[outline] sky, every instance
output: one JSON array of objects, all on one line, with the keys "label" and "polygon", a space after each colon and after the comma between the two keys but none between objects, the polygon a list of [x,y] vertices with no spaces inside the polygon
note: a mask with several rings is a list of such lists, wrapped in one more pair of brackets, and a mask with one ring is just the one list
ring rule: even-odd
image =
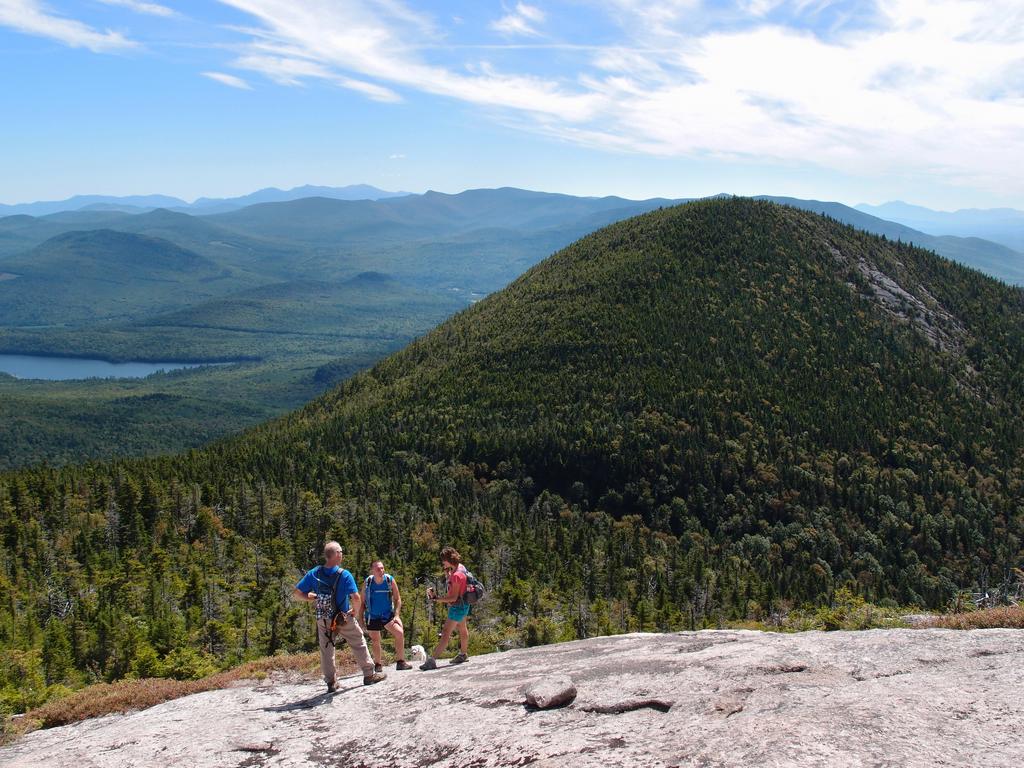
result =
[{"label": "sky", "polygon": [[0,0],[0,203],[58,200],[77,194],[168,194],[183,198],[236,196],[267,186],[372,184],[387,190],[456,192],[470,188],[509,186],[582,195],[693,197],[719,193],[787,195],[856,204],[902,200],[944,210],[1024,205],[1024,0],[496,0],[209,0]]}]

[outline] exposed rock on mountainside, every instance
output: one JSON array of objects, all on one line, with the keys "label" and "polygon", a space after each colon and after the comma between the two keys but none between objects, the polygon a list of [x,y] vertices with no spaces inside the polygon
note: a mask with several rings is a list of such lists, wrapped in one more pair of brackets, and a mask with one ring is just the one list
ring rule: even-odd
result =
[{"label": "exposed rock on mountainside", "polygon": [[[1024,631],[878,630],[787,635],[740,631],[615,636],[473,658],[470,663],[429,673],[392,671],[386,682],[366,689],[353,677],[332,697],[314,683],[261,683],[195,695],[142,711],[31,734],[0,753],[0,763],[10,766],[51,766],[55,758],[74,766],[429,766],[826,766],[883,765],[918,766],[1018,766],[1024,715],[1019,705],[1023,674]],[[525,704],[525,692],[535,684],[559,676],[569,676],[579,693],[571,705],[539,711]]]},{"label": "exposed rock on mountainside", "polygon": [[[853,269],[860,277],[860,285],[847,283],[864,298],[871,300],[890,316],[903,323],[911,323],[936,346],[945,351],[962,351],[968,338],[967,330],[962,323],[928,292],[922,284],[915,287],[920,297],[905,289],[900,283],[867,261],[863,256],[851,257],[844,254],[838,249],[829,244],[828,249],[839,264]],[[898,269],[904,265],[897,262],[892,266]]]}]

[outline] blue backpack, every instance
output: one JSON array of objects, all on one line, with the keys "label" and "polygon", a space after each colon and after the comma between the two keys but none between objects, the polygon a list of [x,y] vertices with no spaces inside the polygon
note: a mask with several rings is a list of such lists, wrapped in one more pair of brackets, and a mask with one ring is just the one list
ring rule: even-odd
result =
[{"label": "blue backpack", "polygon": [[[367,619],[370,615],[370,610],[372,602],[371,596],[374,591],[381,592],[384,590],[379,588],[375,591],[373,588],[376,584],[372,575],[366,577],[364,588],[364,592],[366,596],[366,605],[363,607],[364,615]],[[381,587],[386,586],[389,601],[393,609],[392,591],[393,577],[389,574],[385,574]]]}]

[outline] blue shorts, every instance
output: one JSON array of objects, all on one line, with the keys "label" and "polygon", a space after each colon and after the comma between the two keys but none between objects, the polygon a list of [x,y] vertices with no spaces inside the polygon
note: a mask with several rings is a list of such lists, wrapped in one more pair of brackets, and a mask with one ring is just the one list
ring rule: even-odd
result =
[{"label": "blue shorts", "polygon": [[469,615],[471,607],[469,604],[456,604],[449,607],[447,617],[450,621],[460,622],[466,618]]}]

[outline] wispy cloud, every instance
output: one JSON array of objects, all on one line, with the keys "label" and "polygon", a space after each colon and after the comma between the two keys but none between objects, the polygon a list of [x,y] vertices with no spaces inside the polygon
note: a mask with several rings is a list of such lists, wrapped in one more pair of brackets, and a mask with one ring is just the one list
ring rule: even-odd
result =
[{"label": "wispy cloud", "polygon": [[220,72],[209,71],[200,73],[203,76],[216,81],[233,88],[245,90],[252,90],[251,86],[243,79],[233,75]]},{"label": "wispy cloud", "polygon": [[392,90],[383,86],[337,73],[331,68],[304,56],[303,52],[283,47],[276,47],[272,45],[261,45],[254,48],[255,52],[241,56],[233,62],[234,67],[259,72],[278,84],[297,86],[309,79],[323,80],[344,88],[358,92],[376,101],[389,102],[401,101],[401,97]]},{"label": "wispy cloud", "polygon": [[543,23],[546,15],[540,8],[520,2],[516,6],[514,10],[489,25],[492,29],[507,35],[516,35],[539,36],[540,32],[536,29],[536,25]]},{"label": "wispy cloud", "polygon": [[[397,100],[396,88],[436,95],[488,108],[487,114],[512,125],[588,146],[667,156],[712,157],[834,169],[853,174],[908,174],[959,184],[984,184],[1024,193],[1024,104],[1019,95],[1024,16],[1019,0],[735,0],[711,3],[698,0],[593,0],[592,11],[617,33],[598,46],[572,46],[554,39],[548,60],[541,47],[521,68],[463,56],[476,56],[461,24],[458,45],[449,44],[446,31],[398,0],[306,0],[300,6],[284,0],[222,0],[259,20],[235,66],[260,72],[282,83],[297,84],[313,78],[335,82],[381,100]],[[540,8],[521,3],[490,27],[508,34],[533,35],[547,16]]]},{"label": "wispy cloud", "polygon": [[523,110],[561,119],[585,119],[593,113],[596,96],[568,89],[554,79],[500,72],[487,61],[468,62],[462,72],[424,60],[420,54],[420,41],[437,42],[432,24],[394,0],[307,0],[298,6],[284,0],[221,0],[227,4],[247,12],[262,22],[249,46],[249,51],[232,63],[235,67],[258,70],[282,83],[298,84],[305,78],[330,78],[330,72],[350,79],[341,85],[360,90],[379,100],[394,100],[400,97],[382,82],[486,106]]},{"label": "wispy cloud", "polygon": [[112,6],[122,7],[138,13],[168,18],[178,15],[177,11],[169,7],[160,4],[148,2],[144,2],[140,0],[99,0],[104,4]]},{"label": "wispy cloud", "polygon": [[80,21],[55,14],[36,0],[0,0],[0,25],[9,27],[26,34],[52,39],[72,47],[86,48],[95,52],[106,52],[121,51],[137,47],[137,43],[126,38],[120,33],[108,30],[99,31]]}]

